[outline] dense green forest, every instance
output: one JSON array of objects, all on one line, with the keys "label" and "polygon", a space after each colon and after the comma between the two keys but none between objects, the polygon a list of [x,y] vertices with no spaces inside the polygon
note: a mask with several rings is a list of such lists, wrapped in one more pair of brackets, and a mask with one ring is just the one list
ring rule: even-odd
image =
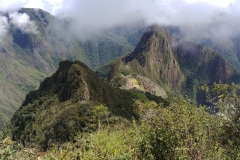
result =
[{"label": "dense green forest", "polygon": [[97,105],[92,110],[95,121],[97,127],[95,132],[85,132],[77,134],[71,142],[67,142],[61,145],[56,145],[43,152],[34,148],[24,148],[22,145],[12,141],[8,134],[7,128],[1,132],[0,155],[0,159],[32,159],[36,158],[43,159],[240,159],[240,136],[239,132],[240,126],[239,115],[240,86],[235,84],[229,84],[215,83],[211,86],[202,86],[201,88],[204,92],[206,96],[206,105],[197,107],[191,104],[190,100],[186,97],[182,98],[175,95],[170,96],[160,103],[149,101],[136,100],[132,107],[135,114],[129,122],[124,122],[113,125],[109,125],[108,116],[109,111],[107,107],[103,105]]}]

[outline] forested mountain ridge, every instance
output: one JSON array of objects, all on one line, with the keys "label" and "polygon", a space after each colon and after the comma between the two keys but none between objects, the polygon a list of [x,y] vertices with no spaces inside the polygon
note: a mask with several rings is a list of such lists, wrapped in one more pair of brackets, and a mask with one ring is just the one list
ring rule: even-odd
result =
[{"label": "forested mountain ridge", "polygon": [[22,105],[14,115],[11,121],[13,139],[25,145],[23,146],[39,148],[45,150],[55,144],[59,144],[73,140],[77,133],[95,131],[97,128],[96,123],[96,119],[94,119],[94,107],[101,104],[107,107],[108,125],[113,125],[124,121],[120,119],[129,119],[134,115],[132,107],[136,97],[129,92],[122,90],[110,87],[99,78],[86,65],[79,61],[74,62],[64,61],[59,64],[59,69],[52,76],[45,79],[41,84],[38,90],[30,92],[26,97]]},{"label": "forested mountain ridge", "polygon": [[[233,84],[230,85],[221,83],[201,87],[208,94],[207,100],[210,106],[198,107],[192,105],[189,99],[184,99],[179,96],[174,95],[164,99],[152,95],[156,101],[143,100],[136,96],[130,92],[110,87],[99,78],[84,64],[79,61],[74,62],[64,61],[59,64],[59,69],[52,76],[45,79],[41,84],[39,89],[28,94],[23,104],[14,115],[9,126],[0,133],[0,158],[7,158],[11,157],[23,159],[36,158],[47,159],[54,158],[58,159],[63,158],[68,159],[72,158],[77,159],[99,159],[99,157],[106,159],[126,158],[127,159],[143,159],[151,157],[154,159],[172,159],[186,157],[193,159],[206,159],[210,158],[217,159],[230,157],[234,159],[239,158],[239,115],[238,106],[240,86]],[[218,114],[211,109],[213,106],[218,110]],[[13,142],[6,134],[12,135]]]},{"label": "forested mountain ridge", "polygon": [[[198,87],[204,84],[212,84],[220,81],[224,83],[239,82],[239,72],[231,66],[229,62],[218,53],[211,48],[196,44],[192,42],[185,41],[181,38],[177,38],[169,32],[157,25],[154,25],[147,30],[141,39],[134,51],[131,53],[121,57],[106,65],[99,67],[96,71],[97,74],[105,79],[114,86],[122,87],[130,85],[141,90],[141,88],[134,84],[133,79],[137,80],[139,75],[149,79],[156,84],[150,87],[153,91],[158,85],[168,91],[174,89],[179,91],[183,94],[187,94],[191,98],[196,101],[197,99],[197,93]],[[148,86],[143,83],[145,82],[140,80],[145,91],[149,91]]]},{"label": "forested mountain ridge", "polygon": [[[120,26],[116,27],[97,35],[84,40],[80,40],[76,37],[72,35],[68,28],[68,26],[71,20],[60,19],[40,9],[23,8],[16,12],[9,12],[2,14],[9,20],[9,29],[6,35],[0,44],[0,62],[1,66],[0,85],[0,128],[6,123],[21,104],[24,99],[26,94],[30,91],[38,88],[40,82],[47,76],[53,73],[57,68],[59,62],[63,60],[80,60],[92,68],[102,65],[124,54],[133,50],[145,29],[144,24],[140,25]],[[17,26],[12,24],[11,15],[20,16],[27,16],[34,27],[34,32],[28,32]]]}]

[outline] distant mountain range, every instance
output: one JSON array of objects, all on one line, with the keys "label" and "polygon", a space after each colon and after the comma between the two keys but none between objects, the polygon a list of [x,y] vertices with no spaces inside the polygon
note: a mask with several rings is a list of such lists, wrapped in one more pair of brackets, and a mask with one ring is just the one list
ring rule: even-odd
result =
[{"label": "distant mountain range", "polygon": [[[94,119],[94,111],[95,106],[102,104],[108,108],[109,112],[107,115],[109,119],[108,125],[113,125],[120,123],[127,125],[132,117],[138,118],[135,114],[133,105],[135,100],[148,101],[153,100],[158,103],[169,103],[165,99],[169,93],[175,92],[183,95],[187,94],[189,99],[194,103],[201,99],[198,88],[204,84],[210,84],[220,81],[224,83],[234,82],[239,83],[240,77],[240,73],[230,65],[230,63],[217,52],[210,48],[180,39],[176,37],[157,24],[148,28],[137,45],[134,51],[120,57],[109,63],[98,68],[95,73],[83,63],[79,61],[74,62],[68,61],[60,62],[58,70],[51,76],[45,79],[40,85],[38,90],[32,91],[28,94],[22,105],[13,116],[10,127],[12,131],[13,140],[21,142],[24,146],[37,148],[45,150],[54,145],[74,140],[74,136],[80,133],[87,132],[96,131],[96,119]],[[102,77],[107,83],[103,82],[99,77]]]},{"label": "distant mountain range", "polygon": [[[153,95],[158,96],[167,97],[167,93],[171,91],[187,95],[192,99],[195,104],[202,98],[198,91],[199,86],[205,84],[211,84],[216,81],[221,81],[225,83],[235,82],[239,83],[239,70],[240,66],[239,59],[240,55],[239,48],[240,48],[238,35],[233,41],[226,43],[225,41],[213,42],[209,40],[203,40],[194,42],[190,42],[183,39],[177,28],[165,27],[154,25],[148,28],[143,22],[136,23],[125,26],[117,26],[96,36],[92,36],[84,40],[79,40],[72,34],[68,30],[71,20],[59,19],[44,11],[39,9],[21,9],[17,13],[26,13],[34,23],[37,29],[37,34],[24,32],[16,26],[10,25],[9,31],[0,45],[0,62],[1,66],[0,71],[0,128],[6,123],[17,109],[21,106],[26,94],[31,91],[36,90],[45,77],[49,76],[56,70],[60,61],[67,59],[73,61],[79,60],[84,63],[91,69],[95,69],[97,75],[103,78],[113,87],[128,90],[140,91],[142,93],[147,92]],[[9,20],[10,13],[3,13]]]},{"label": "distant mountain range", "polygon": [[[134,111],[134,101],[138,99],[145,101],[155,100],[158,103],[167,103],[162,97],[167,97],[167,93],[173,92],[187,95],[195,104],[198,99],[198,87],[204,84],[212,84],[213,82],[220,81],[224,83],[239,82],[240,73],[232,67],[222,56],[211,48],[185,41],[172,36],[169,32],[159,26],[156,25],[151,27],[146,31],[137,45],[134,51],[96,69],[96,74],[83,63],[79,61],[74,62],[68,61],[60,62],[59,68],[52,76],[45,79],[40,85],[39,89],[28,94],[22,105],[14,115],[11,121],[11,125],[13,140],[21,142],[24,146],[37,148],[45,150],[54,145],[74,140],[74,136],[78,133],[96,131],[96,118],[94,121],[94,109],[97,105],[102,104],[108,108],[109,112],[107,115],[109,119],[108,123],[113,126],[117,123],[128,123],[132,116],[137,118]],[[108,83],[103,82],[98,76],[106,80]]]},{"label": "distant mountain range", "polygon": [[133,52],[121,57],[106,65],[100,67],[96,70],[96,74],[108,81],[111,85],[127,89],[137,89],[146,92],[150,92],[154,94],[164,96],[163,88],[167,92],[174,90],[188,96],[196,105],[198,98],[198,87],[205,84],[211,85],[212,83],[222,81],[220,82],[227,83],[233,82],[240,83],[240,72],[233,68],[229,62],[219,53],[208,47],[190,42],[184,40],[175,36],[160,26],[156,25],[151,27],[146,31]]},{"label": "distant mountain range", "polygon": [[[36,25],[37,30],[37,34],[24,32],[19,28],[11,24],[8,33],[0,45],[0,62],[1,66],[0,71],[1,72],[0,79],[0,128],[6,123],[13,114],[20,106],[26,95],[30,91],[38,88],[40,82],[47,76],[56,71],[59,62],[66,59],[74,61],[79,60],[85,63],[91,68],[95,68],[108,62],[128,52],[132,51],[144,32],[146,28],[142,23],[125,26],[119,26],[93,37],[93,36],[85,40],[79,40],[68,31],[69,20],[61,20],[40,9],[22,9],[17,13],[22,14],[27,14],[32,22]],[[10,13],[3,14],[9,19]]]}]

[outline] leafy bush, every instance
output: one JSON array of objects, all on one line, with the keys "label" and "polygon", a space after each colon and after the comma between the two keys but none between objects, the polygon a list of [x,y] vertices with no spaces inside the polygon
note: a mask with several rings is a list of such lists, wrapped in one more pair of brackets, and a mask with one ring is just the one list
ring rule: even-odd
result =
[{"label": "leafy bush", "polygon": [[239,157],[240,145],[240,86],[233,83],[231,84],[215,83],[211,86],[203,86],[200,88],[206,92],[207,103],[209,107],[208,110],[211,113],[216,114],[221,117],[220,122],[221,122],[224,133],[222,134],[222,138],[221,142],[224,146],[228,152],[228,154],[232,159],[236,159],[236,157]]},{"label": "leafy bush", "polygon": [[221,159],[225,156],[223,154],[224,150],[218,142],[220,139],[221,130],[219,126],[218,118],[211,115],[205,112],[203,108],[197,108],[188,103],[188,101],[180,98],[177,103],[172,103],[166,108],[153,102],[147,103],[142,103],[137,101],[135,105],[135,109],[138,113],[142,120],[142,124],[140,130],[140,138],[139,147],[140,155],[141,159]]}]

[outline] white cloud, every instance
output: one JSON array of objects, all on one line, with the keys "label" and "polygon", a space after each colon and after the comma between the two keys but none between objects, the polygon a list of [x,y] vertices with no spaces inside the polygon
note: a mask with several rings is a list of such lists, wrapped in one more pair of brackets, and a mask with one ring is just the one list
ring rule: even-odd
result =
[{"label": "white cloud", "polygon": [[37,8],[45,10],[51,13],[52,14],[54,14],[55,11],[60,8],[64,6],[62,6],[62,1],[64,0],[0,0],[0,10],[1,12],[10,11],[15,11],[21,8]]},{"label": "white cloud", "polygon": [[62,16],[61,12],[74,21],[71,26],[71,30],[77,35],[81,37],[91,35],[89,34],[94,34],[107,29],[113,27],[117,25],[121,25],[138,20],[142,17],[141,7],[145,5],[149,5],[149,7],[153,7],[151,3],[146,3],[150,0],[120,0],[122,1],[114,0],[98,0],[100,1],[92,0],[74,0],[70,1],[64,0],[62,4],[63,7],[59,9],[56,13]]},{"label": "white cloud", "polygon": [[27,0],[27,4],[26,2],[24,6],[21,7],[30,8],[35,8],[44,9],[44,6],[42,0],[34,0],[30,1],[32,0]]},{"label": "white cloud", "polygon": [[[226,37],[231,37],[240,32],[238,19],[240,19],[240,0],[120,0],[45,0],[4,0],[0,1],[0,11],[12,8],[27,7],[41,8],[57,15],[67,15],[69,19],[75,20],[71,25],[71,29],[75,35],[83,36],[88,34],[97,33],[101,31],[120,24],[124,24],[138,20],[142,18],[150,25],[154,23],[158,23],[162,25],[171,25],[180,27],[182,32],[185,33],[187,38],[200,37],[214,37],[216,38],[223,34]],[[29,30],[22,26],[14,18],[12,21],[22,27],[22,29]]]},{"label": "white cloud", "polygon": [[7,34],[9,25],[6,17],[4,16],[0,16],[0,43],[6,35]]},{"label": "white cloud", "polygon": [[28,0],[28,1],[24,6],[24,7],[29,8],[37,8],[45,10],[52,14],[54,14],[56,10],[62,7],[62,1],[64,0],[33,0],[35,1]]},{"label": "white cloud", "polygon": [[221,7],[228,7],[231,3],[235,3],[237,1],[235,0],[184,0],[188,3],[194,3],[203,2],[214,6]]},{"label": "white cloud", "polygon": [[[72,4],[76,4],[76,2],[83,3],[84,1],[86,2],[89,0],[77,0],[79,1],[73,0],[27,0],[0,0],[0,9],[1,11],[5,10],[4,11],[11,9],[18,9],[22,7],[34,8],[38,8],[43,9],[53,14],[54,14],[57,9],[63,8],[67,8]],[[230,5],[230,4],[234,4],[237,0],[184,0],[184,2],[191,4],[202,2],[207,4],[219,7],[226,7]],[[177,1],[175,0],[149,0],[145,2],[147,2],[152,3],[150,2],[156,1],[160,3],[166,3],[170,2],[175,1],[176,5],[178,5],[182,0]],[[136,2],[135,5],[138,6],[140,2],[141,4],[142,2],[142,0],[134,1],[136,0],[127,0],[131,3],[132,2]],[[99,1],[94,1],[97,3],[105,3],[104,0],[97,0]],[[118,4],[122,1],[118,1],[113,0],[111,1]]]},{"label": "white cloud", "polygon": [[231,40],[235,36],[240,33],[240,29],[239,27],[240,23],[238,20],[240,17],[239,3],[236,2],[229,6],[221,8],[204,3],[200,3],[185,4],[185,6],[178,8],[174,15],[169,19],[170,23],[168,24],[175,26],[180,27],[180,29],[187,39],[208,39],[217,40],[222,39]]},{"label": "white cloud", "polygon": [[24,6],[28,1],[29,0],[0,0],[0,12],[4,12],[9,11],[16,10]]},{"label": "white cloud", "polygon": [[239,33],[240,31],[238,19],[240,19],[240,1],[232,0],[226,0],[222,1],[218,0],[167,0],[111,0],[63,0],[62,7],[55,13],[62,13],[67,14],[70,19],[75,20],[72,24],[71,28],[75,35],[77,35],[81,37],[107,29],[116,25],[130,23],[128,22],[133,22],[142,18],[150,25],[154,23],[157,23],[161,25],[168,25],[180,27],[181,31],[185,34],[185,37],[189,39],[200,38],[219,38],[220,36],[230,38]]},{"label": "white cloud", "polygon": [[25,13],[23,13],[13,12],[9,14],[10,22],[15,26],[19,28],[24,32],[28,33],[32,33],[36,34],[38,33],[37,28],[34,22],[32,21],[30,21],[30,17]]}]

